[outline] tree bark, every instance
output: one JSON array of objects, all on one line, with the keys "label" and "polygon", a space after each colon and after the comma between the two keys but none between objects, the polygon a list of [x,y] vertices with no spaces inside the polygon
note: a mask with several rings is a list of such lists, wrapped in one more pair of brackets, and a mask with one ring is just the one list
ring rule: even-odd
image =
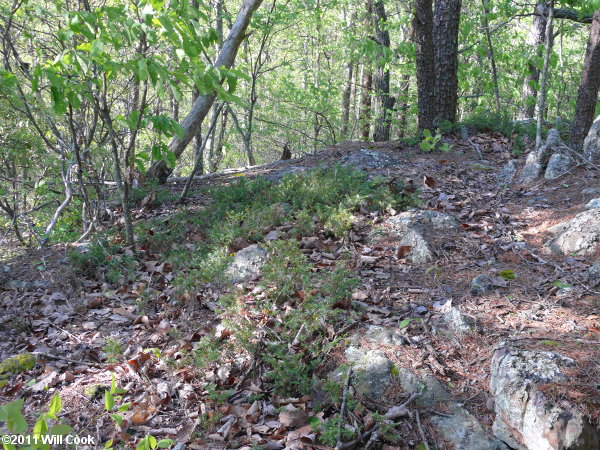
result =
[{"label": "tree bark", "polygon": [[[362,87],[361,94],[360,128],[361,134],[361,138],[364,140],[369,140],[370,134],[372,100],[371,95],[372,83],[373,79],[372,74],[371,61],[367,60],[363,65],[363,73],[361,87]],[[372,19],[373,9],[372,0],[365,0],[365,17],[364,22],[367,35],[371,34],[372,28]]]},{"label": "tree bark", "polygon": [[549,12],[545,32],[545,46],[544,63],[541,75],[540,95],[538,101],[538,110],[536,134],[536,144],[535,148],[538,149],[541,145],[542,135],[541,131],[543,122],[547,91],[547,82],[550,56],[552,44],[553,20],[554,0],[550,0]]},{"label": "tree bark", "polygon": [[482,4],[484,15],[483,23],[484,25],[487,40],[488,44],[488,55],[492,69],[492,73],[494,85],[494,89],[496,109],[497,113],[500,113],[501,106],[500,105],[500,98],[498,76],[493,44],[490,31],[488,17],[489,11],[488,4],[490,0],[482,0]]},{"label": "tree bark", "polygon": [[433,17],[432,0],[415,0],[415,14],[413,20],[413,26],[415,34],[416,48],[416,70],[418,97],[418,124],[419,132],[427,129],[432,130],[434,126],[435,115],[435,75],[434,60],[435,54],[433,40]]},{"label": "tree bark", "polygon": [[534,54],[529,61],[527,73],[523,86],[522,93],[522,110],[520,116],[521,119],[530,119],[534,118],[538,92],[537,87],[539,82],[540,72],[534,59],[541,60],[545,40],[546,18],[547,14],[545,12],[547,9],[546,2],[542,1],[537,4],[535,10],[532,27],[529,34],[528,43],[532,48]]},{"label": "tree bark", "polygon": [[395,99],[390,94],[390,74],[387,68],[385,50],[390,48],[390,38],[388,30],[386,29],[387,19],[383,0],[377,0],[374,6],[375,18],[375,40],[380,46],[375,74],[373,84],[376,96],[376,110],[378,114],[374,129],[373,138],[375,142],[390,141],[391,117],[391,111],[395,103]]},{"label": "tree bark", "polygon": [[437,120],[438,124],[443,121],[455,122],[458,104],[458,40],[461,6],[461,0],[436,0],[433,23],[433,39],[435,43],[435,93]]},{"label": "tree bark", "polygon": [[[236,19],[223,45],[215,63],[215,67],[224,67],[229,69],[233,64],[240,45],[245,37],[245,32],[248,26],[253,13],[261,4],[263,0],[244,0]],[[216,93],[210,93],[199,97],[194,103],[191,110],[186,117],[181,125],[184,131],[182,138],[173,137],[169,145],[170,150],[179,158],[189,143],[197,133],[203,121],[207,115],[216,97]],[[147,173],[147,178],[155,178],[164,183],[172,170],[168,168],[164,161],[158,161],[151,166]]]},{"label": "tree bark", "polygon": [[575,114],[571,132],[571,144],[575,150],[582,150],[584,140],[594,120],[596,106],[600,84],[600,10],[594,13],[588,42],[586,52],[576,105]]},{"label": "tree bark", "polygon": [[353,76],[354,65],[352,62],[348,62],[346,70],[347,70],[347,78],[346,85],[343,92],[342,99],[342,121],[341,130],[340,134],[342,139],[346,139],[347,137],[349,125],[351,99]]}]

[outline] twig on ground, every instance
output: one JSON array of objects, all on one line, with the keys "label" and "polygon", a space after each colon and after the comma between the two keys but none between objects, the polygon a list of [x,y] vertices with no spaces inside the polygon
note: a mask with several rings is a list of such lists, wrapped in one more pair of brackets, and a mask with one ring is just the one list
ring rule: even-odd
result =
[{"label": "twig on ground", "polygon": [[343,426],[344,422],[344,415],[346,407],[347,395],[349,390],[351,377],[352,373],[352,367],[350,366],[346,374],[346,378],[343,391],[339,418],[340,416],[340,420],[339,427],[337,437],[337,444],[334,450],[340,450],[342,443],[341,439]]},{"label": "twig on ground", "polygon": [[423,444],[426,450],[430,450],[425,434],[421,425],[419,412],[415,411],[417,426],[419,433],[423,442]]},{"label": "twig on ground", "polygon": [[86,365],[93,366],[101,366],[106,365],[105,363],[88,361],[82,360],[77,360],[60,356],[47,353],[34,351],[35,352],[30,352],[34,355],[51,359],[64,361],[73,363]]}]

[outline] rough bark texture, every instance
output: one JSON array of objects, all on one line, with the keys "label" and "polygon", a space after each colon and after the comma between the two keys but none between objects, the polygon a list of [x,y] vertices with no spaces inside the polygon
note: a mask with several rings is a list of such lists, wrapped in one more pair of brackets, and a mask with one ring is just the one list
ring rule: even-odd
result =
[{"label": "rough bark texture", "polygon": [[544,1],[536,5],[535,13],[528,40],[528,44],[532,47],[534,56],[533,55],[528,64],[528,68],[526,77],[524,81],[522,93],[522,103],[523,107],[520,117],[522,119],[531,119],[534,117],[538,91],[537,86],[539,82],[540,72],[535,63],[534,59],[541,60],[543,53],[543,45],[545,41],[546,16],[545,12],[547,8]]},{"label": "rough bark texture", "polygon": [[342,117],[341,138],[345,139],[348,133],[350,113],[351,98],[354,66],[351,62],[347,64],[347,80],[346,85],[343,92],[342,101]]},{"label": "rough bark texture", "polygon": [[378,117],[375,124],[373,138],[375,142],[387,141],[390,140],[391,119],[391,110],[394,106],[395,100],[390,94],[390,75],[385,59],[384,50],[390,48],[390,40],[389,33],[386,28],[387,17],[383,1],[379,0],[374,4],[375,22],[375,40],[381,46],[378,58],[373,84],[376,95],[376,109]]},{"label": "rough bark texture", "polygon": [[[248,26],[253,13],[261,4],[263,0],[245,0],[215,62],[215,67],[222,67],[231,68],[234,62],[239,47],[245,36],[245,32]],[[196,134],[201,126],[202,122],[208,113],[215,99],[216,95],[213,93],[201,96],[194,102],[191,110],[181,124],[184,130],[183,138],[174,137],[168,146],[178,159]],[[166,181],[167,177],[173,171],[169,169],[164,161],[159,161],[151,166],[147,173],[147,178],[155,178],[162,182]]]},{"label": "rough bark texture", "polygon": [[461,5],[461,0],[436,0],[433,24],[433,39],[435,43],[435,96],[437,107],[437,119],[438,123],[445,121],[455,122],[458,103],[458,39]]},{"label": "rough bark texture", "polygon": [[413,26],[415,34],[416,48],[416,73],[418,89],[418,122],[419,130],[429,129],[433,129],[435,117],[435,81],[434,58],[433,29],[433,17],[432,0],[415,0],[415,15],[413,19]]},{"label": "rough bark texture", "polygon": [[585,57],[579,90],[577,100],[574,119],[571,132],[571,143],[574,149],[581,150],[585,138],[594,120],[596,106],[600,84],[600,9],[594,15]]}]

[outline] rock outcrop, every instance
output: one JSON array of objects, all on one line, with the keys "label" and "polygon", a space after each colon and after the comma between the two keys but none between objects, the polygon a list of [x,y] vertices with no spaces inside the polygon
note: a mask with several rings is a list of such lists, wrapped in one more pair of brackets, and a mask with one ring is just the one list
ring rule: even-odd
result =
[{"label": "rock outcrop", "polygon": [[493,356],[491,366],[490,392],[494,398],[496,418],[493,427],[494,435],[513,449],[579,450],[600,448],[600,441],[596,431],[581,413],[572,405],[563,400],[560,405],[550,402],[538,387],[548,383],[564,383],[569,379],[564,373],[564,367],[575,365],[574,360],[555,353],[519,349],[502,343]]},{"label": "rock outcrop", "polygon": [[590,254],[596,251],[600,243],[600,209],[594,208],[580,213],[571,219],[560,223],[550,228],[549,230],[555,236],[545,244],[552,252],[563,255],[568,255],[574,253],[580,255]]},{"label": "rock outcrop", "polygon": [[591,162],[597,162],[600,158],[600,115],[593,123],[589,131],[587,136],[584,141],[583,150],[584,158]]}]

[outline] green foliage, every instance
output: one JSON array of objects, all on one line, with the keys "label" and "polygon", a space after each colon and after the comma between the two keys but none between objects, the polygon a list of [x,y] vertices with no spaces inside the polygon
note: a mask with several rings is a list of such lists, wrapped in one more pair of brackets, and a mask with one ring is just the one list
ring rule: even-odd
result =
[{"label": "green foliage", "polygon": [[106,359],[108,363],[114,363],[118,362],[121,358],[124,350],[121,342],[116,339],[107,336],[106,341],[103,347],[103,351],[107,357]]},{"label": "green foliage", "polygon": [[516,278],[516,277],[515,273],[511,270],[503,270],[499,272],[499,276],[507,280],[512,280]]},{"label": "green foliage", "polygon": [[341,422],[340,414],[336,414],[319,425],[320,433],[319,440],[325,445],[329,447],[334,447],[336,446],[338,434],[341,428],[341,438],[342,442],[346,442],[350,440],[354,437],[354,431],[345,428]]},{"label": "green foliage", "polygon": [[95,240],[89,244],[87,248],[80,250],[72,250],[68,255],[72,265],[78,274],[88,277],[105,278],[114,285],[123,284],[133,280],[135,276],[134,272],[137,267],[137,262],[133,253],[123,249],[117,245],[110,245],[107,240]]},{"label": "green foliage", "polygon": [[447,153],[451,150],[452,146],[447,143],[439,144],[442,139],[442,133],[438,128],[433,136],[430,130],[425,129],[423,132],[423,139],[420,144],[421,150],[425,152],[429,152],[437,150]]}]

